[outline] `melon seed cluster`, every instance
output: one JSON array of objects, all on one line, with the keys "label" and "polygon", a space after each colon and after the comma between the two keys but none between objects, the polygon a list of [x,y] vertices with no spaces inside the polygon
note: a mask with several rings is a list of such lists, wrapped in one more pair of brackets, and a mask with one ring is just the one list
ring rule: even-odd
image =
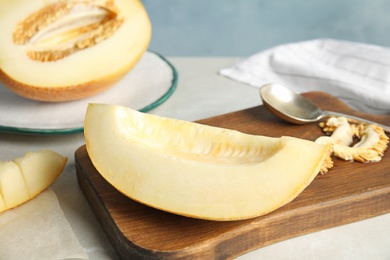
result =
[{"label": "melon seed cluster", "polygon": [[[325,144],[331,144],[332,153],[339,158],[349,161],[356,161],[364,163],[367,162],[379,162],[382,158],[390,140],[382,128],[375,124],[365,124],[348,119],[344,117],[331,117],[325,122],[320,123],[321,130],[331,136],[323,136],[318,138],[315,142]],[[352,145],[355,137],[356,138],[360,139],[356,144]]]},{"label": "melon seed cluster", "polygon": [[33,13],[17,24],[13,34],[13,40],[15,44],[27,46],[26,50],[28,57],[34,60],[45,62],[55,61],[68,56],[76,52],[93,46],[103,41],[111,36],[123,23],[123,18],[118,17],[116,9],[112,0],[104,1],[91,1],[76,0],[72,1],[60,1],[47,5]]}]

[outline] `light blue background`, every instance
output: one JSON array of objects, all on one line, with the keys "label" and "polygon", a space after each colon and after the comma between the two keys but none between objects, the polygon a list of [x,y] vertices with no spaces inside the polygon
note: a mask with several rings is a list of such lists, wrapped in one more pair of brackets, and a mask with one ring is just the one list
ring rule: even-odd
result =
[{"label": "light blue background", "polygon": [[390,0],[384,0],[229,0],[142,0],[149,14],[153,28],[153,34],[149,49],[156,51],[166,56],[247,56],[270,47],[281,44],[319,38],[331,38],[368,43],[386,46],[390,46]]}]

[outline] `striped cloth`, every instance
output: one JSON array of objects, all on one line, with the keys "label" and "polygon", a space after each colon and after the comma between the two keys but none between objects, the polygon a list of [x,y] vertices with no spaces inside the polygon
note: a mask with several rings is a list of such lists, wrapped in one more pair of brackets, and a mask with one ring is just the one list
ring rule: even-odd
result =
[{"label": "striped cloth", "polygon": [[329,93],[339,98],[355,109],[374,114],[390,114],[390,48],[358,43],[328,39],[313,40],[282,45],[260,52],[238,62],[227,68],[222,69],[218,72],[224,76],[253,86],[260,87],[267,83],[277,83],[290,88],[298,93],[312,91],[321,91]]}]

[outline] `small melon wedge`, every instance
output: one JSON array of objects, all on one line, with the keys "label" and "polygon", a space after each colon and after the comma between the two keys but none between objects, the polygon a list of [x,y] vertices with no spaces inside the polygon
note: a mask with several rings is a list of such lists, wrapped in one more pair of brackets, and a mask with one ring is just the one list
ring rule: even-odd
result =
[{"label": "small melon wedge", "polygon": [[155,208],[185,216],[211,220],[235,220],[251,218],[268,213],[284,205],[294,199],[314,179],[328,155],[328,147],[306,140],[289,137],[274,138],[263,136],[250,135],[235,131],[141,113],[126,107],[102,104],[89,104],[85,119],[84,129],[87,151],[92,162],[99,173],[118,190],[132,199]]},{"label": "small melon wedge", "polygon": [[33,152],[26,153],[26,155],[20,158],[15,159],[14,161],[19,167],[23,175],[30,197],[33,197],[37,195],[44,189],[48,187],[58,176],[62,171],[66,163],[66,159],[62,156],[52,151],[48,150],[44,150],[39,153]]},{"label": "small melon wedge", "polygon": [[1,193],[0,194],[0,212],[5,211],[7,209],[5,204],[4,199]]},{"label": "small melon wedge", "polygon": [[18,166],[15,162],[11,161],[5,162],[0,162],[0,189],[6,208],[12,208],[17,206],[21,204],[30,199],[26,185],[25,180],[24,182],[23,176]]},{"label": "small melon wedge", "polygon": [[12,161],[6,161],[0,162],[0,212],[16,207],[28,201],[36,196],[54,182],[54,181],[63,170],[68,159],[50,150],[43,150],[39,152],[30,152],[20,158],[15,159]]}]

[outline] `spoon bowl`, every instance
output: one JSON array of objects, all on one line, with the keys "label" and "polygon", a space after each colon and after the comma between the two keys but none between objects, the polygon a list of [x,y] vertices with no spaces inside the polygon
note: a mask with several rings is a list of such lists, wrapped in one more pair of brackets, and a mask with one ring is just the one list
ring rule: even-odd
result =
[{"label": "spoon bowl", "polygon": [[[374,124],[374,122],[364,119],[340,113],[336,112],[326,111],[321,110],[318,106],[308,99],[301,95],[296,93],[289,89],[281,85],[275,84],[266,84],[260,88],[260,96],[263,100],[263,104],[274,114],[285,121],[296,124],[303,124],[316,122],[325,117],[330,117],[334,116],[341,117],[345,117],[365,123],[370,124]],[[376,123],[376,124],[384,129],[384,131],[390,133],[390,127]]]}]

